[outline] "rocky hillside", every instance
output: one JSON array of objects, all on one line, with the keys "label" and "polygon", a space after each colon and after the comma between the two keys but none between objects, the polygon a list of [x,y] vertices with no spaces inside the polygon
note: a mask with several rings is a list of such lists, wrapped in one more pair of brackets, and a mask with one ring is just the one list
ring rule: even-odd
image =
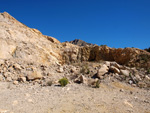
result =
[{"label": "rocky hillside", "polygon": [[[135,48],[127,48],[123,49],[121,48],[117,49],[108,47],[104,45],[105,46],[99,46],[84,42],[84,41],[76,39],[76,40],[69,42],[61,43],[56,39],[52,37],[48,36],[42,35],[42,33],[36,29],[33,29],[28,27],[21,23],[7,13],[5,12],[0,14],[0,59],[9,59],[13,60],[29,62],[46,64],[48,65],[52,64],[56,64],[70,62],[92,61],[98,61],[102,60],[107,61],[115,61],[120,64],[123,65],[140,67],[149,68],[150,66],[150,53],[146,52],[146,51]],[[93,45],[91,46],[84,46],[86,45]]]},{"label": "rocky hillside", "polygon": [[[149,82],[146,81],[149,80],[150,58],[150,53],[146,52],[146,51],[135,48],[127,48],[123,49],[121,48],[117,49],[104,46],[99,46],[95,45],[89,46],[84,46],[84,44],[91,45],[84,42],[80,40],[75,40],[70,43],[68,42],[61,43],[56,39],[52,37],[43,35],[40,31],[28,27],[18,21],[6,12],[0,14],[0,81],[19,82],[26,82],[33,81],[38,79],[40,84],[43,84],[52,77],[56,82],[60,77],[64,76],[68,78],[74,82],[77,78],[82,80],[76,80],[84,83],[83,78],[87,79],[88,81],[92,81],[96,82],[97,80],[114,74],[116,78],[117,75],[123,75],[123,79],[119,76],[119,79],[127,82],[127,83],[131,80],[134,85],[139,86],[140,81],[145,81],[143,87],[149,87]],[[80,67],[79,64],[82,62],[84,65],[84,62],[88,62],[89,65]],[[109,64],[102,63],[102,61],[109,61]],[[88,66],[93,63],[98,66]],[[124,70],[128,73],[124,74],[122,70]],[[95,74],[96,76],[97,79],[95,81]],[[144,68],[143,72],[140,70]],[[112,64],[113,61],[116,64]],[[92,83],[87,83],[88,85]]]},{"label": "rocky hillside", "polygon": [[21,23],[11,16],[6,12],[0,14],[0,59],[8,59],[27,62],[33,62],[45,64],[50,64],[59,63],[59,62],[61,58],[59,50],[59,45],[61,45],[60,42],[52,37],[50,37],[42,35],[42,33],[36,29],[32,29],[28,27]]}]

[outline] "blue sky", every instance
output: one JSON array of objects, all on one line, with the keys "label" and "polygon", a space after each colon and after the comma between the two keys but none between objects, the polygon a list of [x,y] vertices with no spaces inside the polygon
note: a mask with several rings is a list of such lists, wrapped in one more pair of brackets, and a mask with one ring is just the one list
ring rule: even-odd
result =
[{"label": "blue sky", "polygon": [[101,45],[107,45],[110,47],[122,48],[127,47],[135,47],[143,49],[150,47],[150,0],[0,0],[0,13],[5,11],[9,13],[18,20],[30,27],[33,28],[39,29],[43,34],[55,37],[61,42],[74,40],[75,39],[80,39],[90,43]]}]

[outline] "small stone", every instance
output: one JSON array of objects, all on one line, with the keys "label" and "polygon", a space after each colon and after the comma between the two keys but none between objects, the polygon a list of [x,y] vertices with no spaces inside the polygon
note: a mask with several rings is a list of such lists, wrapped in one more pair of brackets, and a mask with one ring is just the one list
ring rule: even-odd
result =
[{"label": "small stone", "polygon": [[131,92],[130,90],[130,94],[133,94],[132,90]]},{"label": "small stone", "polygon": [[30,97],[30,94],[26,93],[25,95],[26,97]]},{"label": "small stone", "polygon": [[150,81],[150,77],[148,76],[144,77],[149,81]]},{"label": "small stone", "polygon": [[18,81],[14,81],[13,83],[14,85],[18,85],[19,82]]},{"label": "small stone", "polygon": [[18,102],[16,99],[15,101],[13,101],[12,105],[15,106],[19,103]]},{"label": "small stone", "polygon": [[0,64],[4,64],[4,60],[0,59]]},{"label": "small stone", "polygon": [[118,73],[119,75],[120,71],[118,68],[117,68],[113,66],[111,66],[110,69],[111,72]]},{"label": "small stone", "polygon": [[64,71],[62,67],[60,67],[57,71],[57,72],[62,73]]},{"label": "small stone", "polygon": [[108,66],[106,67],[110,67],[110,64],[112,64],[108,61],[107,61],[104,63]]},{"label": "small stone", "polygon": [[120,73],[120,74],[124,75],[128,77],[130,72],[127,70],[122,70],[121,68]]},{"label": "small stone", "polygon": [[76,68],[74,66],[72,69],[71,67],[71,71],[73,74],[76,70]]},{"label": "small stone", "polygon": [[6,80],[7,82],[11,82],[12,80],[12,78],[11,77],[7,77]]},{"label": "small stone", "polygon": [[133,84],[133,81],[131,80],[129,80],[129,84]]},{"label": "small stone", "polygon": [[148,100],[144,100],[145,103],[150,103]]},{"label": "small stone", "polygon": [[137,74],[135,76],[138,81],[141,81],[142,80],[140,76]]},{"label": "small stone", "polygon": [[3,75],[1,73],[0,75],[0,81],[3,81],[4,79]]},{"label": "small stone", "polygon": [[136,87],[136,84],[132,84],[133,87]]},{"label": "small stone", "polygon": [[32,99],[28,99],[28,102],[33,103],[33,100]]},{"label": "small stone", "polygon": [[32,72],[28,73],[28,77],[27,75],[28,80],[33,80],[40,79],[44,76],[40,73],[42,72],[37,71]]},{"label": "small stone", "polygon": [[0,113],[7,113],[8,111],[9,110],[0,109]]},{"label": "small stone", "polygon": [[20,81],[22,82],[26,82],[26,77],[20,77]]},{"label": "small stone", "polygon": [[115,62],[111,62],[110,65],[115,67],[119,69],[121,69],[122,66]]},{"label": "small stone", "polygon": [[143,82],[138,82],[138,86],[141,88],[143,88],[147,85]]},{"label": "small stone", "polygon": [[85,77],[82,75],[77,78],[75,80],[76,83],[82,83],[87,84],[87,80],[86,77]]},{"label": "small stone", "polygon": [[16,69],[21,70],[21,66],[20,65],[16,63],[16,64],[13,65],[14,69]]},{"label": "small stone", "polygon": [[102,79],[100,80],[104,79],[104,76],[100,76],[99,79]]},{"label": "small stone", "polygon": [[124,92],[124,90],[122,89],[120,89],[120,92]]}]

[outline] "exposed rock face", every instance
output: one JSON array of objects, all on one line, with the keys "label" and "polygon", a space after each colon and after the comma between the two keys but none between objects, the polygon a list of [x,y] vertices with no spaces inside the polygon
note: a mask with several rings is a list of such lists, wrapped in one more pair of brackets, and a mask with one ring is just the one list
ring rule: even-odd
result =
[{"label": "exposed rock face", "polygon": [[[124,48],[126,49],[118,48],[119,49],[111,48],[106,46],[102,46],[84,47],[72,47],[64,46],[64,50],[63,57],[64,58],[66,62],[74,62],[91,61],[102,61],[100,60],[109,61],[114,61],[122,65],[125,65],[133,67],[135,66],[138,67],[143,67],[145,68],[150,67],[150,54],[147,52],[146,51],[135,48]],[[67,44],[66,42],[65,44]]]},{"label": "exposed rock face", "polygon": [[[28,27],[21,23],[7,13],[5,12],[0,14],[0,59],[14,59],[23,60],[29,62],[36,62],[44,64],[53,64],[60,61],[61,58],[58,47],[55,43],[59,43],[60,42],[51,37],[45,36],[39,31],[35,29],[32,29]],[[60,44],[59,46],[61,46]],[[51,41],[48,41],[49,40]]]},{"label": "exposed rock face", "polygon": [[103,75],[108,72],[109,69],[108,68],[105,64],[104,65],[103,64],[99,70],[98,69],[97,76],[98,78],[102,78]]}]

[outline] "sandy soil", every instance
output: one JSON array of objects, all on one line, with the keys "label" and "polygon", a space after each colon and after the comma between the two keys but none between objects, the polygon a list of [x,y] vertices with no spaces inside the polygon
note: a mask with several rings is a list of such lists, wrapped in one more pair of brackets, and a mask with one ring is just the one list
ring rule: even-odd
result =
[{"label": "sandy soil", "polygon": [[33,85],[32,83],[28,84],[24,84],[14,85],[12,83],[4,82],[0,82],[0,113],[150,113],[150,90],[146,90],[137,88],[118,81],[114,81],[112,82],[111,80],[107,79],[100,84],[100,88],[93,88],[86,86],[82,84],[69,84],[65,87],[61,87],[56,85],[48,86],[43,87],[38,84]]}]

